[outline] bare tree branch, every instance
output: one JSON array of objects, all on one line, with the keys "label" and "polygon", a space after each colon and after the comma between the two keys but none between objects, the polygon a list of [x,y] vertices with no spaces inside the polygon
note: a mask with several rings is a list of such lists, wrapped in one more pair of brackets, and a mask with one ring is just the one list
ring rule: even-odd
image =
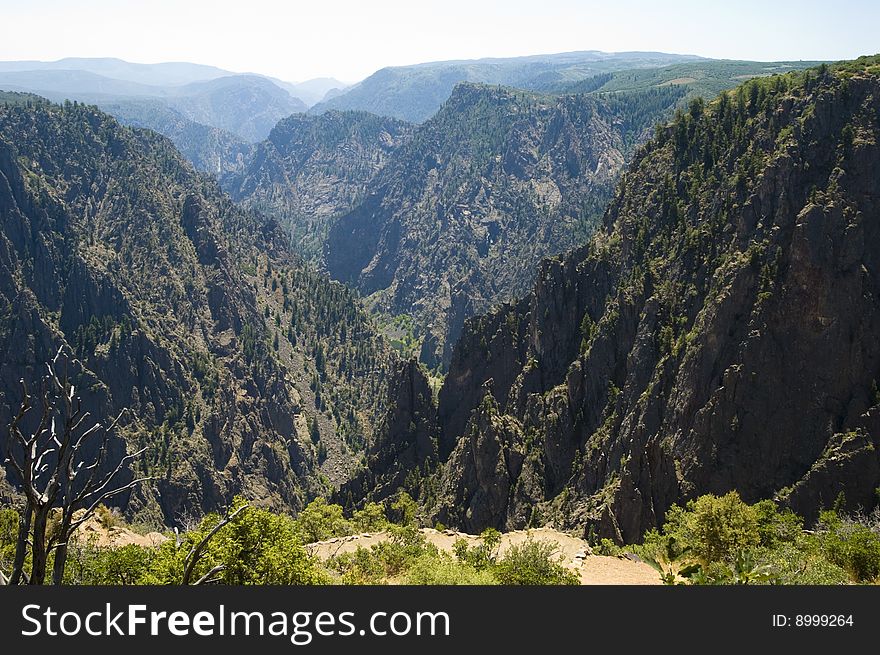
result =
[{"label": "bare tree branch", "polygon": [[193,583],[194,586],[216,582],[220,582],[221,578],[214,578],[213,576],[225,570],[226,566],[221,564],[214,567],[198,580]]},{"label": "bare tree branch", "polygon": [[[20,519],[15,561],[10,582],[17,585],[22,579],[34,584],[41,584],[45,581],[48,555],[54,551],[53,583],[61,584],[72,534],[95,512],[102,502],[123,493],[152,478],[144,476],[114,487],[114,482],[127,465],[143,453],[146,448],[122,457],[108,473],[104,473],[110,435],[118,426],[125,412],[121,412],[105,427],[99,422],[87,427],[90,413],[83,410],[83,403],[68,375],[68,365],[71,360],[62,344],[46,367],[46,373],[41,380],[39,401],[40,415],[36,429],[25,434],[22,427],[25,417],[34,407],[35,399],[25,382],[21,380],[22,402],[10,425],[8,459],[10,467],[20,479],[26,500],[25,510]],[[80,456],[82,447],[102,434],[93,460],[87,461]],[[61,518],[58,527],[51,536],[47,535],[51,512],[57,508],[61,510]],[[25,575],[22,568],[29,548],[31,553],[31,575]]]},{"label": "bare tree branch", "polygon": [[217,532],[232,521],[235,517],[243,511],[248,508],[248,505],[243,505],[230,514],[227,509],[226,515],[214,526],[214,528],[193,547],[185,559],[185,567],[182,582],[183,585],[188,585],[192,576],[193,571],[204,549]]}]

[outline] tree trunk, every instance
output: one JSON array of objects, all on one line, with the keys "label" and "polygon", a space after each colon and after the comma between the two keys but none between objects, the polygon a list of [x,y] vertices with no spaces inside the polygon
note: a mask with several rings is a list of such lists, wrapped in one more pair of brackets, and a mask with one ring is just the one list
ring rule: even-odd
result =
[{"label": "tree trunk", "polygon": [[33,528],[32,551],[32,571],[30,581],[31,585],[43,585],[46,577],[47,563],[46,533],[48,518],[48,507],[46,511],[36,511],[34,515]]},{"label": "tree trunk", "polygon": [[10,585],[19,585],[22,579],[25,560],[27,552],[27,543],[31,525],[32,511],[31,504],[27,502],[23,515],[19,517],[19,526],[15,554],[13,567],[9,582]]},{"label": "tree trunk", "polygon": [[65,515],[62,522],[59,532],[60,543],[55,549],[55,554],[53,566],[53,576],[52,581],[53,585],[61,585],[63,581],[68,551],[68,545],[69,540],[72,536],[70,528],[73,516],[71,512],[65,511]]}]

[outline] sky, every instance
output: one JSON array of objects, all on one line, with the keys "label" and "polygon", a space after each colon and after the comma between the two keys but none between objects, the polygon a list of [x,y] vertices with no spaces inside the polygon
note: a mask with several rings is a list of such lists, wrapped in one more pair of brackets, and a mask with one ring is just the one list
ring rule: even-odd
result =
[{"label": "sky", "polygon": [[135,62],[186,61],[212,65],[238,72],[256,72],[295,82],[326,75],[352,83],[385,66],[442,60],[526,55],[585,50],[616,52],[634,50],[695,54],[708,57],[759,60],[838,60],[880,52],[880,0],[730,0],[726,1],[544,0],[448,0],[427,2],[391,0],[208,0],[0,0],[0,60],[54,60],[66,57],[116,57]]}]

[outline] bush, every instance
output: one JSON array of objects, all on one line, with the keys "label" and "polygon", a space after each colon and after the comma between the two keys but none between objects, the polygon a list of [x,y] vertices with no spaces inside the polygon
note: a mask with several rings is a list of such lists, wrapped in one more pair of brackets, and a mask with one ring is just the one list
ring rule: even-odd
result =
[{"label": "bush", "polygon": [[[224,567],[216,576],[220,583],[238,585],[307,585],[328,583],[329,579],[316,560],[308,555],[300,543],[294,520],[265,510],[250,508],[240,514],[231,522],[219,530],[206,546],[195,570],[193,581],[198,580],[216,566]],[[185,559],[190,550],[221,520],[217,514],[208,514],[197,530],[186,533],[180,548],[172,541],[166,542],[156,550],[153,562],[141,581],[148,584],[176,584],[182,581]]]},{"label": "bush", "polygon": [[311,543],[335,537],[351,535],[354,531],[354,526],[344,517],[342,507],[337,504],[330,504],[322,497],[318,497],[313,501],[298,514],[295,521],[296,531],[303,543]]},{"label": "bush", "polygon": [[340,574],[342,583],[346,585],[372,585],[384,583],[385,568],[384,564],[376,554],[374,548],[367,549],[359,546],[354,552],[341,554],[331,558],[327,563],[328,567]]},{"label": "bush", "polygon": [[829,561],[822,550],[818,539],[811,535],[804,535],[796,541],[782,544],[776,548],[763,550],[762,556],[764,561],[774,568],[778,575],[780,584],[827,585],[846,584],[850,582],[850,577],[843,568]]},{"label": "bush", "polygon": [[19,515],[17,511],[10,508],[0,509],[0,570],[8,575],[12,569],[14,558],[19,525]]},{"label": "bush", "polygon": [[760,545],[769,548],[776,547],[784,543],[791,543],[800,538],[803,533],[803,519],[788,509],[781,510],[772,500],[763,500],[752,506],[756,514],[757,525]]},{"label": "bush", "polygon": [[529,538],[524,543],[510,547],[494,568],[494,573],[500,584],[505,585],[580,585],[579,577],[566,568],[555,558],[556,552],[556,546],[549,542],[536,540]]},{"label": "bush", "polygon": [[397,500],[390,506],[394,512],[393,520],[397,523],[404,526],[415,525],[418,505],[407,492],[401,491],[398,495]]},{"label": "bush", "polygon": [[762,535],[759,525],[759,510],[743,502],[735,491],[720,497],[709,494],[688,502],[686,509],[673,505],[668,512],[663,530],[665,536],[674,538],[681,550],[687,549],[703,564],[714,562],[734,563],[738,553],[756,547],[761,543]]},{"label": "bush", "polygon": [[822,545],[830,561],[847,571],[855,582],[872,582],[880,576],[880,536],[864,525],[841,517],[834,512],[823,512],[820,517],[820,527],[823,528]]},{"label": "bush", "polygon": [[501,533],[493,528],[488,528],[481,534],[480,543],[471,547],[465,539],[459,538],[453,543],[453,552],[459,562],[479,571],[485,570],[495,566],[501,539]]},{"label": "bush", "polygon": [[341,575],[343,584],[378,584],[405,573],[418,559],[426,555],[438,556],[437,547],[428,544],[424,536],[413,524],[408,526],[390,526],[389,531],[390,538],[374,545],[368,549],[359,546],[353,553],[344,553],[331,558],[327,563],[330,568]]},{"label": "bush", "polygon": [[354,512],[351,522],[356,530],[360,532],[372,532],[381,531],[387,529],[389,525],[385,515],[385,511],[383,506],[377,503],[367,503],[363,509]]},{"label": "bush", "polygon": [[498,585],[498,580],[487,570],[479,570],[467,564],[457,560],[444,553],[435,554],[425,554],[414,561],[405,576],[406,583],[412,585]]},{"label": "bush", "polygon": [[605,556],[619,556],[623,551],[623,549],[611,540],[603,537],[593,548],[593,554]]},{"label": "bush", "polygon": [[69,554],[64,579],[65,584],[98,585],[135,585],[149,578],[149,572],[156,554],[156,550],[130,544],[117,548],[103,548],[92,546],[85,546],[81,548],[73,548]]}]

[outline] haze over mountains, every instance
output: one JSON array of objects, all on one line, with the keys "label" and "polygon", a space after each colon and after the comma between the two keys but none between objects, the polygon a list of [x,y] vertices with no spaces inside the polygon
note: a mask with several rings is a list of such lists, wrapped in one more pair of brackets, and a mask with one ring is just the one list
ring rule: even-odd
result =
[{"label": "haze over mountains", "polygon": [[153,488],[119,500],[125,512],[169,524],[214,509],[238,492],[278,509],[296,511],[316,495],[333,493],[350,508],[407,489],[427,519],[470,530],[519,528],[545,522],[630,542],[661,521],[671,504],[705,493],[737,489],[749,500],[773,497],[809,517],[843,490],[852,509],[874,507],[880,476],[877,380],[880,376],[876,183],[880,65],[875,58],[803,71],[811,62],[730,62],[681,55],[585,52],[519,58],[441,62],[384,69],[339,94],[327,79],[296,85],[189,63],[144,65],[104,59],[0,64],[0,89],[34,92],[60,104],[17,93],[0,93],[0,422],[8,423],[21,377],[29,379],[60,344],[74,352],[90,409],[103,416],[129,406],[133,415],[113,445],[120,451],[149,448],[136,467],[161,478]]},{"label": "haze over mountains", "polygon": [[315,106],[311,111],[315,113],[331,109],[357,109],[419,123],[428,119],[446,101],[457,84],[467,82],[507,86],[542,92],[558,90],[564,86],[603,73],[642,68],[652,68],[703,59],[695,56],[644,52],[622,53],[606,53],[594,51],[577,52],[519,57],[433,62],[407,66],[383,68],[339,95]]}]

